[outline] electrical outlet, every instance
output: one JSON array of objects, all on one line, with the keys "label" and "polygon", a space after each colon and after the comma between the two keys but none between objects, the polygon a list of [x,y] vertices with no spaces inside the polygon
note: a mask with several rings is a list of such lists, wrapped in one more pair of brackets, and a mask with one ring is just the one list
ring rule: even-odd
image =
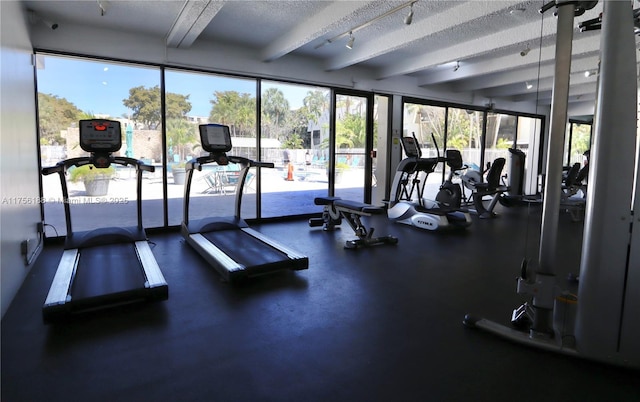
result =
[{"label": "electrical outlet", "polygon": [[28,254],[29,248],[29,239],[27,239],[21,242],[21,255],[25,256]]}]

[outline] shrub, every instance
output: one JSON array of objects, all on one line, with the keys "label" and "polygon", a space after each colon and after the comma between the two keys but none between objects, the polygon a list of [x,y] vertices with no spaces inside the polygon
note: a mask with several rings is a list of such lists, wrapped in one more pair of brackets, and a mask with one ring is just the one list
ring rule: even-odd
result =
[{"label": "shrub", "polygon": [[73,182],[83,181],[86,182],[91,182],[99,177],[105,177],[109,179],[113,178],[116,173],[114,166],[110,166],[106,168],[98,168],[91,164],[87,164],[70,170],[70,180]]}]

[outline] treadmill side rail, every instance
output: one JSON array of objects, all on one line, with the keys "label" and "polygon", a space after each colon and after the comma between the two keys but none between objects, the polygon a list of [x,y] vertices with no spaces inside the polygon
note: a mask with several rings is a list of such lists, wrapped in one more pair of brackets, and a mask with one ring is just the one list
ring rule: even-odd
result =
[{"label": "treadmill side rail", "polygon": [[187,240],[190,240],[190,244],[199,251],[202,256],[213,266],[217,268],[225,279],[229,282],[234,273],[245,271],[246,267],[232,259],[220,249],[213,244],[200,233],[196,233],[187,235]]},{"label": "treadmill side rail", "polygon": [[71,300],[71,296],[69,295],[70,287],[76,271],[79,259],[79,249],[70,249],[64,251],[60,261],[44,305],[45,308],[61,305],[63,305]]},{"label": "treadmill side rail", "polygon": [[146,278],[145,287],[148,288],[154,288],[168,285],[155,259],[147,241],[144,241],[136,241],[135,246],[137,254]]},{"label": "treadmill side rail", "polygon": [[242,228],[241,230],[265,243],[287,255],[289,259],[294,260],[307,259],[307,257],[269,238],[263,234],[251,228],[247,227],[248,228]]}]

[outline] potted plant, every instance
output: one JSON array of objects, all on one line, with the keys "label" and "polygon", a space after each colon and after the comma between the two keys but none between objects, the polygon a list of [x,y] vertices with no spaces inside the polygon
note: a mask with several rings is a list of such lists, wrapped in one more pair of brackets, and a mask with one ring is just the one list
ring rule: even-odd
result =
[{"label": "potted plant", "polygon": [[184,185],[186,176],[185,162],[182,162],[171,165],[171,169],[174,182],[174,184],[177,184]]},{"label": "potted plant", "polygon": [[109,181],[115,176],[116,172],[114,167],[110,166],[106,168],[97,168],[92,164],[88,164],[77,167],[70,171],[70,181],[75,182],[81,181],[84,183],[87,196],[105,196],[108,192]]},{"label": "potted plant", "polygon": [[343,178],[344,172],[349,169],[350,169],[350,165],[348,163],[344,162],[336,162],[335,167],[335,183],[341,183]]},{"label": "potted plant", "polygon": [[188,151],[187,146],[195,141],[197,137],[197,126],[182,118],[172,118],[167,120],[167,142],[170,152],[169,156],[173,155],[176,163],[171,166],[171,168],[175,184],[184,184],[185,178],[185,160],[186,158],[185,151]]}]

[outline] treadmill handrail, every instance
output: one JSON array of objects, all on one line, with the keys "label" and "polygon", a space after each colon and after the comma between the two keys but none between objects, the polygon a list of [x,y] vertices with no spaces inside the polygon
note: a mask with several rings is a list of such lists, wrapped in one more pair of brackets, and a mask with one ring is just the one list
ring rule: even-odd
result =
[{"label": "treadmill handrail", "polygon": [[208,155],[192,159],[185,164],[186,176],[184,188],[183,215],[183,225],[189,226],[189,211],[191,186],[194,170],[201,171],[203,165],[216,162],[219,166],[221,160],[241,165],[235,195],[236,193],[235,217],[241,220],[241,207],[243,190],[249,168],[256,167],[274,168],[275,164],[271,162],[265,162],[252,160],[248,158],[240,156],[227,155],[223,153],[211,153]]},{"label": "treadmill handrail", "polygon": [[[68,235],[73,233],[72,227],[68,189],[65,175],[68,169],[73,166],[78,167],[93,163],[93,156],[72,158],[60,161],[56,165],[49,167],[43,167],[40,172],[44,175],[48,175],[54,173],[58,173],[60,179],[63,197],[63,204],[65,216],[67,233]],[[151,172],[155,172],[155,166],[146,164],[142,161],[128,157],[115,156],[109,155],[109,162],[115,164],[126,166],[130,165],[136,168],[137,178],[137,227],[142,230],[142,201],[141,197],[142,189],[142,174],[144,171]]]}]

